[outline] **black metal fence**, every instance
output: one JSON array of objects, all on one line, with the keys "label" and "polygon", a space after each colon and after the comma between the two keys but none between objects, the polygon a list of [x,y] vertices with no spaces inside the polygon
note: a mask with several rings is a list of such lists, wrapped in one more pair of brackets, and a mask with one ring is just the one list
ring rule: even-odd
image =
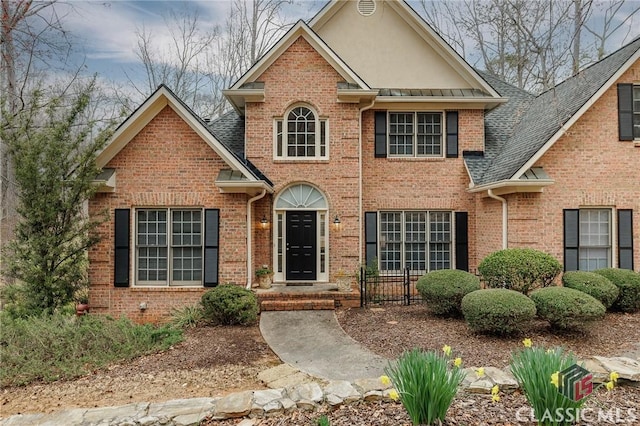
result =
[{"label": "black metal fence", "polygon": [[373,270],[369,268],[361,268],[360,273],[360,284],[361,306],[389,304],[411,305],[422,302],[422,298],[416,288],[417,281],[425,272],[410,271],[409,267],[400,272],[389,272]]}]

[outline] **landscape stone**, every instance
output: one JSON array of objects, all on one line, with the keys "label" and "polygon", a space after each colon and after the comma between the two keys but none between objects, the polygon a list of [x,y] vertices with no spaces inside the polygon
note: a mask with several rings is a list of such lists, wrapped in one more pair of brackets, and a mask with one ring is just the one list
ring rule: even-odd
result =
[{"label": "landscape stone", "polygon": [[22,414],[18,414],[3,420],[0,420],[0,425],[5,426],[28,426],[32,425],[37,424],[46,417],[48,417],[43,414],[28,414],[24,415]]},{"label": "landscape stone", "polygon": [[502,370],[494,367],[485,367],[485,375],[495,384],[493,385],[498,385],[501,391],[509,392],[514,390],[518,388],[518,383],[513,375]]},{"label": "landscape stone", "polygon": [[326,397],[326,401],[329,405],[334,406],[343,404],[344,400],[340,397],[334,394],[328,394]]},{"label": "landscape stone", "polygon": [[488,378],[485,377],[475,381],[468,386],[467,391],[471,393],[490,394],[492,388],[495,384]]},{"label": "landscape stone", "polygon": [[157,417],[151,416],[146,416],[139,419],[138,420],[138,424],[139,422],[140,426],[152,426],[159,420]]},{"label": "landscape stone", "polygon": [[296,404],[292,399],[288,398],[283,398],[280,402],[282,406],[285,411],[290,411],[296,408]]},{"label": "landscape stone", "polygon": [[194,413],[192,414],[182,415],[174,417],[173,420],[175,426],[198,426],[201,422],[207,415],[206,413]]},{"label": "landscape stone", "polygon": [[296,405],[299,409],[307,411],[312,411],[316,409],[317,405],[314,401],[301,399],[303,400],[297,400]]},{"label": "landscape stone", "polygon": [[210,411],[215,407],[215,400],[211,398],[194,398],[192,399],[185,399],[173,400],[161,403],[150,404],[147,415],[151,416],[160,417],[158,418],[166,417],[170,419],[176,416],[202,413]]},{"label": "landscape stone", "polygon": [[110,419],[115,419],[138,418],[145,415],[149,406],[147,403],[136,403],[123,406],[108,407],[104,407],[85,410],[85,413],[83,417],[85,422],[95,424]]},{"label": "landscape stone", "polygon": [[382,399],[383,397],[383,391],[373,390],[366,392],[363,399],[368,402],[373,401],[378,401]]},{"label": "landscape stone", "polygon": [[277,400],[264,404],[263,409],[265,414],[268,415],[274,415],[279,414],[283,412],[283,406],[281,402]]},{"label": "landscape stone", "polygon": [[609,381],[609,373],[602,365],[598,360],[591,358],[586,359],[577,363],[582,364],[586,370],[592,373],[593,379],[592,378],[593,383],[603,383]]},{"label": "landscape stone", "polygon": [[622,357],[605,358],[605,357],[594,356],[593,358],[600,362],[603,367],[609,372],[616,371],[619,375],[619,377],[625,379],[633,381],[640,381],[640,362],[630,358]]},{"label": "landscape stone", "polygon": [[348,404],[360,399],[362,395],[356,390],[350,382],[346,381],[331,381],[324,389],[324,391],[327,396],[331,395],[335,395]]},{"label": "landscape stone", "polygon": [[65,425],[82,424],[84,417],[84,415],[87,411],[87,409],[74,409],[66,411],[59,412],[47,417],[43,423],[38,423],[39,425],[46,426],[54,426]]},{"label": "landscape stone", "polygon": [[355,387],[363,394],[365,394],[371,391],[382,391],[391,387],[391,385],[384,385],[379,378],[368,378],[364,379],[359,379],[354,382]]},{"label": "landscape stone", "polygon": [[296,385],[286,389],[290,399],[291,399],[299,405],[299,401],[310,401],[314,403],[318,403],[322,401],[324,396],[323,391],[317,383],[313,382],[314,383],[308,383]]},{"label": "landscape stone", "polygon": [[275,400],[282,398],[283,394],[283,389],[282,388],[278,389],[274,389],[262,390],[254,391],[253,398],[253,402],[258,405],[263,406]]},{"label": "landscape stone", "polygon": [[253,403],[253,391],[246,391],[242,392],[234,393],[220,399],[215,406],[215,414],[219,416],[230,417],[241,417],[247,415],[251,410]]},{"label": "landscape stone", "polygon": [[290,365],[285,363],[261,372],[258,375],[258,379],[264,383],[268,385],[272,382],[280,379],[301,372],[295,368]]}]

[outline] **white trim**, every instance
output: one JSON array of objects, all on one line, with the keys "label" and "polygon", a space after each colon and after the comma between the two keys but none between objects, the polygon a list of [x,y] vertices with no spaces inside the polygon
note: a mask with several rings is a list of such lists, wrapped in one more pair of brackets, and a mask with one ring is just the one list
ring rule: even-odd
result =
[{"label": "white trim", "polygon": [[560,129],[554,133],[554,135],[519,169],[515,172],[511,178],[518,178],[537,163],[540,159],[566,132],[570,128],[597,102],[604,93],[610,89],[613,85],[640,57],[640,48],[603,84],[603,85],[568,121],[562,125]]},{"label": "white trim", "polygon": [[[438,34],[403,0],[379,0],[384,1],[397,12],[399,16],[437,52],[450,65],[457,70],[465,70],[459,75],[473,87],[480,86],[488,93],[495,98],[491,98],[494,103],[501,96]],[[308,25],[315,31],[319,31],[326,22],[343,7],[352,2],[339,0],[333,0],[313,17]]]},{"label": "white trim", "polygon": [[287,33],[226,92],[225,97],[230,98],[231,91],[240,89],[242,85],[253,80],[258,77],[275,62],[275,60],[285,52],[299,37],[303,37],[342,77],[349,82],[358,84],[363,89],[370,90],[369,86],[353,71],[349,67],[346,63],[335,54],[323,40],[318,37],[308,25],[300,19]]},{"label": "white trim", "polygon": [[103,168],[142,130],[146,127],[149,122],[166,106],[170,106],[177,115],[188,124],[193,131],[219,155],[226,164],[234,170],[241,171],[248,181],[256,182],[260,181],[221,143],[217,140],[193,113],[186,109],[165,86],[161,86],[158,90],[147,99],[132,115],[128,117],[116,131],[107,145],[96,159],[97,168]]},{"label": "white trim", "polygon": [[[481,192],[486,190],[507,189],[512,188],[514,192],[542,192],[544,187],[549,186],[555,183],[555,181],[551,179],[524,180],[520,179],[509,179],[487,184],[479,185],[475,185],[468,188],[467,191],[471,193]],[[500,191],[501,194],[511,193],[510,192]]]}]

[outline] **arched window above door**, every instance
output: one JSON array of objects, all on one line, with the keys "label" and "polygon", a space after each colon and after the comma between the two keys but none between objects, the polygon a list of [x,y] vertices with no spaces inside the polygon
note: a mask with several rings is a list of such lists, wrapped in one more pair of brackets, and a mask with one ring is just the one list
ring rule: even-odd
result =
[{"label": "arched window above door", "polygon": [[298,209],[310,209],[319,210],[328,208],[327,202],[325,196],[316,188],[307,184],[296,184],[285,189],[279,196],[275,204],[275,210]]}]

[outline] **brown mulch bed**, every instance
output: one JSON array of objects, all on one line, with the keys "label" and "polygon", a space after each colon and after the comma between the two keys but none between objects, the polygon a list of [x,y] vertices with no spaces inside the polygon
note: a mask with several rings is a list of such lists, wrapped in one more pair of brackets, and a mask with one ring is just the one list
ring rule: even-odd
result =
[{"label": "brown mulch bed", "polygon": [[640,314],[608,313],[604,320],[595,323],[584,332],[564,333],[551,330],[546,322],[535,321],[529,329],[520,335],[511,337],[495,337],[473,334],[466,325],[463,319],[441,318],[429,315],[423,305],[387,306],[380,308],[352,309],[337,311],[338,320],[348,334],[372,351],[387,358],[396,358],[405,350],[417,347],[427,350],[440,350],[445,344],[452,347],[453,355],[462,358],[465,366],[490,366],[502,368],[509,364],[511,351],[522,347],[522,340],[526,337],[532,339],[534,345],[547,347],[560,346],[575,353],[578,357],[599,356],[616,356],[635,349],[640,342]]},{"label": "brown mulch bed", "polygon": [[[40,383],[0,390],[0,416],[5,417],[16,413],[52,412],[75,407],[91,407],[121,405],[133,402],[158,402],[172,399],[221,396],[236,391],[262,388],[256,377],[258,373],[279,363],[260,335],[259,329],[257,325],[249,327],[202,327],[186,331],[185,341],[166,351],[113,366],[73,381],[46,384]],[[538,345],[551,346],[560,344],[582,356],[593,355],[612,356],[639,349],[640,337],[640,313],[628,314],[608,313],[603,321],[594,325],[587,334],[556,334],[539,321],[529,332],[512,338],[496,338],[471,334],[462,320],[434,318],[427,314],[424,306],[385,306],[384,308],[339,310],[337,316],[342,326],[353,338],[380,355],[391,358],[412,347],[440,350],[445,343],[453,347],[454,355],[463,357],[465,366],[507,366],[511,350],[522,347],[521,339],[529,337]],[[407,425],[411,423],[401,404],[387,402],[348,405],[335,410],[325,405],[315,412],[299,411],[256,421],[255,425],[273,426],[314,425],[322,414],[327,415],[333,426],[360,425]],[[444,425],[532,425],[526,422],[517,422],[518,409],[526,418],[528,406],[522,394],[501,395],[500,403],[492,403],[489,396],[462,394],[455,398]],[[589,407],[619,408],[625,414],[627,409],[636,408],[636,420],[628,424],[640,424],[640,388],[621,386],[608,393],[600,391],[589,403]],[[204,424],[236,425],[240,420],[209,422]],[[609,424],[601,422],[587,422],[582,424]]]}]

